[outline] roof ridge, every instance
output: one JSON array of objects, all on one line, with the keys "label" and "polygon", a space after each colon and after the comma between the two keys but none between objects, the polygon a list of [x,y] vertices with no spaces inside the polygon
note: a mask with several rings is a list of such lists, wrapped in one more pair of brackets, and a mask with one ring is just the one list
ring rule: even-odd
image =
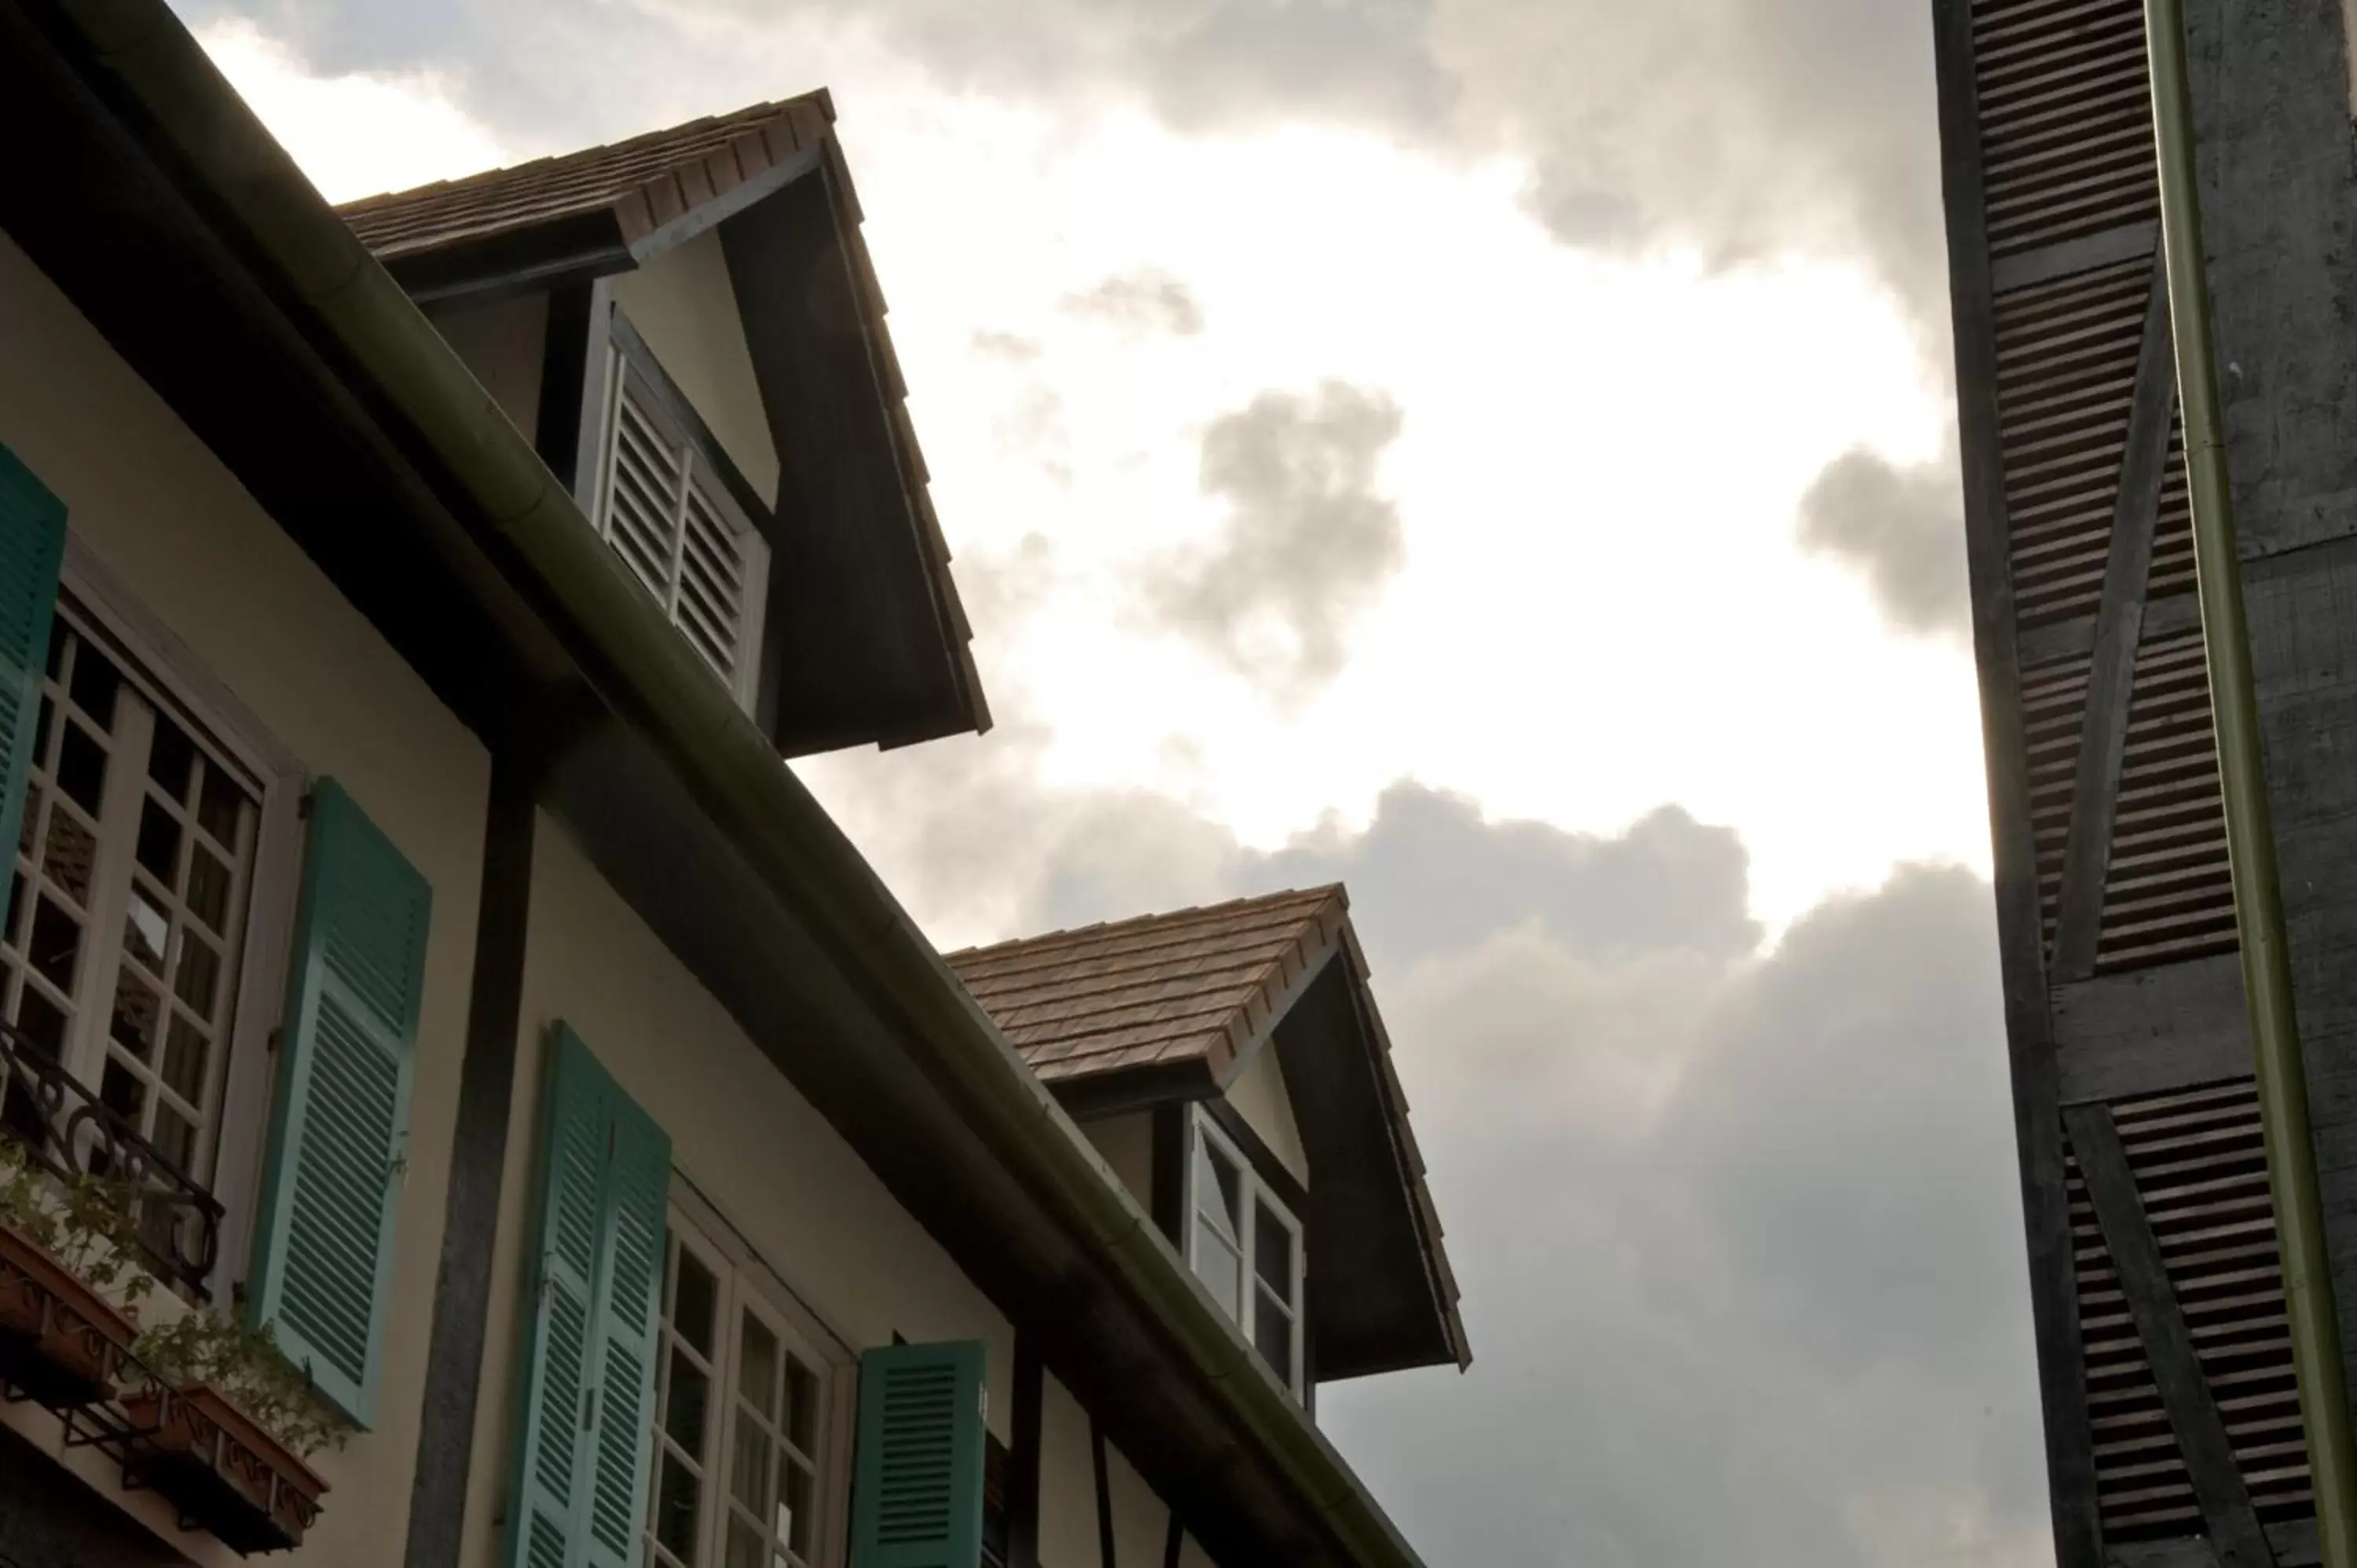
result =
[{"label": "roof ridge", "polygon": [[1347,908],[1348,899],[1345,885],[1339,881],[1300,888],[1286,889],[1266,894],[1244,896],[1211,905],[1194,906],[1061,929],[953,950],[942,955],[950,961],[1013,948],[1045,944],[1081,936],[1098,937],[1113,932],[1165,922],[1178,923],[1232,911],[1246,906],[1275,907],[1293,900],[1340,898]]}]

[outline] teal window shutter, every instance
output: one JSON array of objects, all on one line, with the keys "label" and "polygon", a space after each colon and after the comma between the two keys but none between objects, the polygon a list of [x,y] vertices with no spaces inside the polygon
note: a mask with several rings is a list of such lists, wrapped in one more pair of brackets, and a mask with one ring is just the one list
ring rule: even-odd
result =
[{"label": "teal window shutter", "polygon": [[363,1428],[371,1423],[393,1276],[396,1206],[406,1158],[409,1101],[431,900],[429,885],[333,779],[321,779],[310,796],[308,840],[249,1300],[296,1364],[305,1368],[320,1393]]},{"label": "teal window shutter", "polygon": [[671,1164],[669,1137],[621,1089],[569,1027],[553,1030],[544,1096],[516,1441],[511,1457],[507,1561],[511,1568],[622,1568],[638,1561],[650,1455],[660,1295]]},{"label": "teal window shutter", "polygon": [[984,1514],[985,1348],[977,1341],[876,1348],[862,1354],[850,1568],[970,1568],[980,1561]]},{"label": "teal window shutter", "polygon": [[0,854],[12,854],[18,836],[24,798],[36,745],[41,687],[66,534],[65,508],[5,446],[0,446]]}]

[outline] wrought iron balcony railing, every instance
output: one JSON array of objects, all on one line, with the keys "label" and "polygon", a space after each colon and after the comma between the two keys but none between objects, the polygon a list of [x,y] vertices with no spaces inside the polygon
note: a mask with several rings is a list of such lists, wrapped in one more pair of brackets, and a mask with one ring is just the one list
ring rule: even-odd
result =
[{"label": "wrought iron balcony railing", "polygon": [[218,1250],[222,1208],[205,1188],[170,1163],[121,1115],[102,1103],[93,1091],[14,1026],[0,1021],[0,1133],[21,1142],[39,1165],[62,1180],[90,1175],[121,1185],[135,1208],[148,1262],[172,1289],[190,1300],[205,1301]]}]

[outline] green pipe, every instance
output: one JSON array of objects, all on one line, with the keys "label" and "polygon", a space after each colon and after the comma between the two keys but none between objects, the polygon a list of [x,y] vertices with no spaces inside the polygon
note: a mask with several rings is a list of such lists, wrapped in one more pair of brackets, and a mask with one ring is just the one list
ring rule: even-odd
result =
[{"label": "green pipe", "polygon": [[2183,0],[2145,0],[2165,258],[2192,518],[2198,590],[2215,730],[2244,987],[2284,1285],[2324,1568],[2357,1568],[2357,1471],[2295,1006],[2219,396],[2200,202]]}]

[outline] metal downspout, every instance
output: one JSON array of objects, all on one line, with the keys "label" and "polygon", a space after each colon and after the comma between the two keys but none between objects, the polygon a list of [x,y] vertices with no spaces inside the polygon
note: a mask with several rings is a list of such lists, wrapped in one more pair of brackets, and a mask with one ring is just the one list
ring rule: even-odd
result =
[{"label": "metal downspout", "polygon": [[2201,223],[2183,0],[2145,0],[2165,257],[2190,500],[2199,598],[2215,730],[2244,982],[2291,1339],[2324,1568],[2357,1568],[2357,1472],[2295,1008],[2220,403]]}]

